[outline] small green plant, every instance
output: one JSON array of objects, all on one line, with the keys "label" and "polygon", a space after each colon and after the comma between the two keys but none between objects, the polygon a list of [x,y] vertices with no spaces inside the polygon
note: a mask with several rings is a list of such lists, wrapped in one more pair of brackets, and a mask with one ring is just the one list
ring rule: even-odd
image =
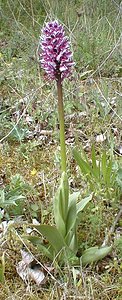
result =
[{"label": "small green plant", "polygon": [[[23,193],[22,193],[25,186],[25,184],[22,178],[19,174],[16,174],[16,175],[12,177],[10,184],[8,185],[4,188],[0,190],[0,207],[5,210],[6,219],[7,218],[9,218],[11,212],[13,207],[17,207],[17,205],[20,209],[18,210],[21,210],[22,202],[20,202],[25,200],[25,195],[24,197]],[[0,216],[0,219],[2,219],[2,213]]]},{"label": "small green plant", "polygon": [[21,195],[17,195],[14,190],[11,192],[6,192],[5,189],[2,189],[0,192],[0,207],[4,209],[5,208],[10,207],[12,205],[17,205],[16,202],[17,201],[19,200],[23,200],[25,197]]},{"label": "small green plant", "polygon": [[16,141],[21,143],[27,136],[28,132],[29,132],[27,128],[20,128],[16,126],[12,126],[14,127],[14,129],[10,135],[9,139],[13,141]]}]

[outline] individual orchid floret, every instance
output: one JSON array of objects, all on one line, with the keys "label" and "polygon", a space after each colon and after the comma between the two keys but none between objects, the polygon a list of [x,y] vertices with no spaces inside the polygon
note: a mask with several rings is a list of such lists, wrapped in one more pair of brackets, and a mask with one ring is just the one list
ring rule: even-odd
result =
[{"label": "individual orchid floret", "polygon": [[58,80],[60,76],[61,77],[61,81],[65,78],[69,77],[71,74],[73,64],[74,65],[72,53],[70,49],[70,45],[68,39],[65,35],[64,27],[60,24],[59,24],[57,20],[54,21],[46,23],[46,25],[42,30],[42,34],[40,38],[39,51],[39,57],[42,68],[44,69],[46,74],[49,79],[54,80]]}]

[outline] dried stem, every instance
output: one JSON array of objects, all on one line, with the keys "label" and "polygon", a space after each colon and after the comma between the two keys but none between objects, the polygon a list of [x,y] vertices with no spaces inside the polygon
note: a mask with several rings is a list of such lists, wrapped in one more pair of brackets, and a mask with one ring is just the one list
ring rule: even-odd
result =
[{"label": "dried stem", "polygon": [[120,209],[111,227],[110,228],[110,229],[102,244],[102,246],[106,246],[108,243],[109,238],[114,231],[117,223],[118,223],[119,220],[122,214],[122,207],[120,207]]}]

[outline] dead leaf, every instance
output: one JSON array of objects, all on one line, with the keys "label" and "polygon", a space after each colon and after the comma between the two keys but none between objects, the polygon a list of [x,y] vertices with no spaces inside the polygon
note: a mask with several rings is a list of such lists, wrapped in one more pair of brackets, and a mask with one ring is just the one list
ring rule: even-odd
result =
[{"label": "dead leaf", "polygon": [[101,143],[105,141],[106,140],[106,136],[103,134],[98,135],[96,137],[96,141],[97,143]]},{"label": "dead leaf", "polygon": [[40,284],[44,284],[45,282],[45,275],[41,268],[39,264],[37,264],[35,260],[34,260],[32,255],[29,253],[23,250],[21,250],[21,252],[22,260],[17,264],[16,269],[18,274],[22,279],[25,283],[27,283],[32,280],[39,286]]},{"label": "dead leaf", "polygon": [[45,279],[45,275],[44,274],[40,269],[36,268],[32,269],[33,268],[29,268],[29,276],[34,282],[35,280],[35,282],[39,287],[40,284],[44,284],[46,280]]}]

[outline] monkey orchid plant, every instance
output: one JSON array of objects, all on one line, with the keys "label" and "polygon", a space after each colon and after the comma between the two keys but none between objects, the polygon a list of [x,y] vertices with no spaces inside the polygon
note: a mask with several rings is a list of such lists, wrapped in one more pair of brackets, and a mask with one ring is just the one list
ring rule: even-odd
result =
[{"label": "monkey orchid plant", "polygon": [[[55,80],[57,85],[58,102],[58,106],[60,129],[61,162],[62,175],[61,178],[61,183],[55,197],[54,202],[54,216],[55,226],[44,224],[34,226],[34,227],[38,233],[46,237],[47,241],[46,245],[43,244],[39,236],[33,236],[29,238],[33,243],[37,245],[38,249],[43,252],[46,256],[52,260],[56,258],[60,263],[64,263],[65,260],[67,260],[71,263],[78,263],[79,259],[77,256],[78,247],[77,238],[77,228],[79,221],[79,215],[80,213],[91,199],[92,199],[92,195],[84,199],[77,201],[80,194],[79,192],[75,192],[70,195],[69,190],[69,186],[66,171],[66,156],[65,137],[64,116],[63,101],[62,84],[64,79],[70,76],[74,64],[69,42],[67,37],[65,36],[65,32],[63,26],[56,20],[51,22],[46,23],[45,27],[42,30],[42,34],[40,39],[39,56],[40,61],[41,65],[45,72],[46,77],[50,80]],[[104,256],[108,254],[112,247],[106,247],[98,249],[98,246],[87,249],[82,255],[80,259],[81,259],[83,265],[84,265],[103,258]]]}]

